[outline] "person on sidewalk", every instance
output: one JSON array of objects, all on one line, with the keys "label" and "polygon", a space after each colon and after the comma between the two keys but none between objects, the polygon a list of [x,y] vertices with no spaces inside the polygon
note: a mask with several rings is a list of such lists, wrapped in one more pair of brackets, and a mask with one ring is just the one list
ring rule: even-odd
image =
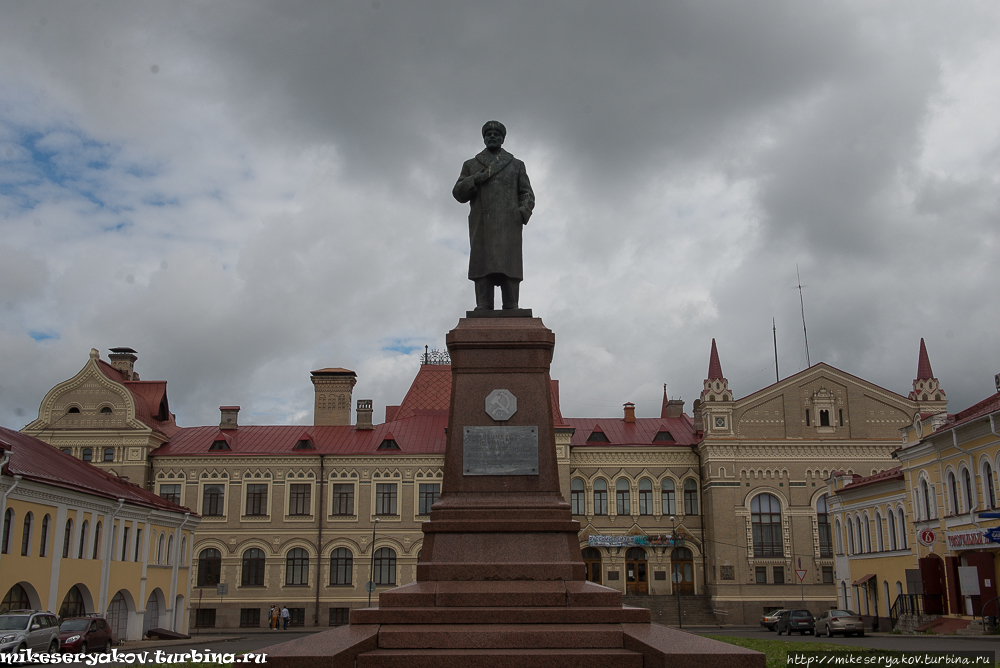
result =
[{"label": "person on sidewalk", "polygon": [[271,628],[275,631],[279,629],[280,605],[274,605],[271,609]]},{"label": "person on sidewalk", "polygon": [[273,604],[270,609],[268,614],[269,628],[273,630],[275,626],[275,607]]},{"label": "person on sidewalk", "polygon": [[290,614],[287,607],[282,607],[281,612],[281,616],[283,623],[283,630],[287,630],[290,618]]}]

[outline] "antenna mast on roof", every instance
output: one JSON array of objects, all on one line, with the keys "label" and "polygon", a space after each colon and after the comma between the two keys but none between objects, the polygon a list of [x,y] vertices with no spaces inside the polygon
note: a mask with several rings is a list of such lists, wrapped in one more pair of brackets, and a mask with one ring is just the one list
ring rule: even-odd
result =
[{"label": "antenna mast on roof", "polygon": [[780,378],[778,370],[778,359],[776,337],[776,326],[774,317],[772,317],[772,326],[774,346],[775,371],[776,375],[776,382],[780,382]]},{"label": "antenna mast on roof", "polygon": [[804,313],[804,303],[802,293],[802,288],[807,286],[802,286],[798,266],[796,262],[796,271],[798,284],[797,287],[800,297],[800,306],[805,342],[805,348],[807,359],[807,367],[811,367],[808,345],[808,339],[806,327],[806,323]]}]

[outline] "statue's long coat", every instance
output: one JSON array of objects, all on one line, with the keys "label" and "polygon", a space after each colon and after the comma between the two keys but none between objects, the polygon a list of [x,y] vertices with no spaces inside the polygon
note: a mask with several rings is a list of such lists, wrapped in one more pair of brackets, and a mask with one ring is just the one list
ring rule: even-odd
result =
[{"label": "statue's long coat", "polygon": [[[512,278],[523,279],[522,246],[522,228],[530,216],[534,205],[534,195],[523,163],[502,149],[495,155],[486,149],[474,158],[465,162],[460,176],[453,190],[454,197],[461,203],[470,202],[469,228],[471,249],[468,278],[472,280],[494,274],[502,274]],[[490,176],[477,188],[474,183],[475,173],[486,170]]]}]

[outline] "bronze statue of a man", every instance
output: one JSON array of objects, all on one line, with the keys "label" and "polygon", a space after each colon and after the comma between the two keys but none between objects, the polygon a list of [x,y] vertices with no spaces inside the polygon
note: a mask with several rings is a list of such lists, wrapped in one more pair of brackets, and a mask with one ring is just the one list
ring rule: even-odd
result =
[{"label": "bronze statue of a man", "polygon": [[477,311],[494,310],[494,287],[501,287],[503,309],[518,309],[519,283],[523,279],[522,246],[522,226],[527,224],[534,207],[534,195],[522,161],[518,160],[502,148],[507,129],[498,121],[489,121],[481,128],[486,150],[463,164],[461,174],[453,189],[454,198],[461,203],[470,202],[469,227],[471,250],[468,278],[475,283]]}]

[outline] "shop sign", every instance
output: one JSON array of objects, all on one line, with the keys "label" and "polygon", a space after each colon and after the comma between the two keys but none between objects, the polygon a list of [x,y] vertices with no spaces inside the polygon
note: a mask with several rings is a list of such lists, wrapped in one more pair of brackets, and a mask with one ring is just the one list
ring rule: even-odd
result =
[{"label": "shop sign", "polygon": [[917,532],[917,540],[923,545],[930,547],[936,542],[936,533],[931,529],[923,529]]},{"label": "shop sign", "polygon": [[675,541],[668,535],[590,535],[588,539],[589,546],[594,547],[604,547],[665,546],[684,545],[684,540],[679,535]]},{"label": "shop sign", "polygon": [[1000,527],[995,527],[988,530],[984,533],[988,541],[994,543],[1000,543]]},{"label": "shop sign", "polygon": [[955,532],[949,532],[947,535],[947,545],[950,550],[974,549],[987,548],[999,548],[1000,544],[992,542],[987,538],[986,531],[980,529]]}]

